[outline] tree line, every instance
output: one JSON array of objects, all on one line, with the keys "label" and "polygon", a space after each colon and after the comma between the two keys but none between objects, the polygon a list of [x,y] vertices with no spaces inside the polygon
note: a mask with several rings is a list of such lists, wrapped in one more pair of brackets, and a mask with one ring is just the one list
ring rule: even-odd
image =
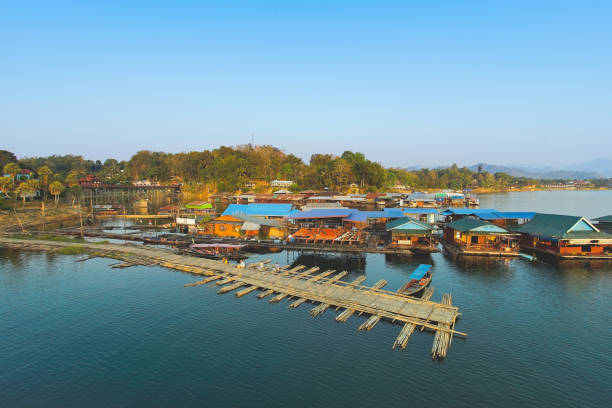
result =
[{"label": "tree line", "polygon": [[[68,155],[55,155],[46,157],[18,158],[11,152],[0,151],[0,166],[9,177],[1,179],[0,190],[18,192],[11,190],[15,185],[14,175],[11,180],[11,173],[18,169],[28,169],[34,171],[40,188],[56,197],[66,189],[71,196],[79,196],[79,180],[90,173],[94,175],[104,184],[127,184],[137,180],[150,180],[162,183],[207,184],[215,190],[231,192],[253,188],[249,183],[262,186],[274,179],[294,181],[291,190],[298,191],[307,189],[345,191],[353,184],[358,186],[362,191],[373,192],[386,190],[401,185],[417,190],[430,189],[500,188],[533,186],[562,181],[514,177],[504,173],[491,174],[479,168],[475,171],[454,164],[445,168],[410,170],[393,167],[385,167],[379,163],[368,159],[363,153],[346,151],[340,156],[329,154],[313,154],[308,163],[293,154],[288,154],[273,146],[260,146],[245,145],[230,147],[224,146],[211,150],[176,153],[153,152],[147,150],[139,151],[128,160],[120,161],[112,158],[102,161],[85,160],[82,156]],[[609,186],[609,180],[592,180],[596,186],[603,185]],[[22,197],[27,188],[33,188],[34,181],[21,192]],[[255,186],[255,190],[265,188]]]}]

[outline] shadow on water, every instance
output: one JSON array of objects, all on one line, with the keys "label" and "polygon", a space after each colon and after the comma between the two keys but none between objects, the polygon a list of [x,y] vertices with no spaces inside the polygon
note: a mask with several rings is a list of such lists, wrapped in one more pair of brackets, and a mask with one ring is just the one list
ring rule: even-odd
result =
[{"label": "shadow on water", "polygon": [[366,267],[366,255],[357,253],[320,253],[298,252],[288,252],[287,256],[292,267],[303,265],[307,267],[312,267],[317,266],[322,271],[328,270],[345,271],[349,272],[349,276],[352,274],[364,274]]}]

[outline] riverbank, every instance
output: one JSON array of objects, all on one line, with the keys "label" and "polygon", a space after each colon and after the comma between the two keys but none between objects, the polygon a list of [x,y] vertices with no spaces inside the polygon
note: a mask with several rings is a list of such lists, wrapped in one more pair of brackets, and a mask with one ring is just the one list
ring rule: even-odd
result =
[{"label": "riverbank", "polygon": [[78,208],[60,205],[56,208],[47,205],[44,211],[40,202],[29,203],[25,208],[18,207],[13,210],[4,210],[0,211],[0,232],[16,232],[21,231],[53,229],[80,224],[81,217],[86,218],[87,214],[85,212],[81,213]]}]

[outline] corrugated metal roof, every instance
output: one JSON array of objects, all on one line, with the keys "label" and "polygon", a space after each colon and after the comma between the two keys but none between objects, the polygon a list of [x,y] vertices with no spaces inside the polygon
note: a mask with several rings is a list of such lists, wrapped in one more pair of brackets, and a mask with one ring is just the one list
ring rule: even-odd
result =
[{"label": "corrugated metal roof", "polygon": [[481,209],[459,208],[450,208],[440,213],[442,214],[440,215],[478,215],[482,213],[488,213],[499,212],[495,209]]},{"label": "corrugated metal roof", "polygon": [[485,220],[502,219],[531,219],[537,213],[533,212],[493,212],[489,213],[479,213],[474,215]]},{"label": "corrugated metal roof", "polygon": [[291,219],[304,219],[327,218],[345,218],[357,210],[350,209],[311,209],[313,210],[295,212],[291,213],[288,218]]},{"label": "corrugated metal roof", "polygon": [[404,217],[398,219],[387,222],[386,227],[386,231],[395,230],[425,230],[430,231],[434,229],[430,224],[408,217]]},{"label": "corrugated metal roof", "polygon": [[264,204],[230,204],[223,213],[223,215],[231,215],[242,214],[254,216],[278,216],[285,217],[289,215],[292,209],[292,204],[286,204],[266,203]]},{"label": "corrugated metal roof", "polygon": [[403,218],[403,213],[398,209],[395,211],[391,211],[392,209],[388,209],[389,211],[356,211],[351,214],[347,219],[347,221],[365,222],[369,219],[384,218]]},{"label": "corrugated metal roof", "polygon": [[437,209],[433,208],[401,208],[401,211],[405,214],[438,214],[439,212]]},{"label": "corrugated metal roof", "polygon": [[[537,213],[530,221],[516,228],[515,231],[532,235],[548,237],[560,239],[568,239],[574,237],[586,238],[591,235],[594,238],[607,238],[590,225],[583,217],[565,215]],[[591,231],[569,231],[579,223],[586,224]]]},{"label": "corrugated metal roof", "polygon": [[276,220],[265,219],[251,216],[242,214],[235,214],[232,216],[247,223],[267,226],[279,228],[284,228],[283,222]]},{"label": "corrugated metal roof", "polygon": [[510,232],[503,228],[482,220],[470,218],[463,218],[447,224],[447,227],[462,232],[476,232],[499,233],[506,233]]}]

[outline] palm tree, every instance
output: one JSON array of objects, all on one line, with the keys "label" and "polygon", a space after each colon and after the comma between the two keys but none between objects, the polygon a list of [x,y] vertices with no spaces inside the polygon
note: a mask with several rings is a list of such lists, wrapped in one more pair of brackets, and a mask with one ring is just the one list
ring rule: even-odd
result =
[{"label": "palm tree", "polygon": [[49,191],[53,196],[54,194],[55,204],[55,209],[57,206],[59,194],[60,196],[65,189],[65,187],[61,182],[57,181],[53,181],[49,186]]},{"label": "palm tree", "polygon": [[47,200],[46,199],[46,193],[49,181],[49,177],[53,174],[52,170],[47,166],[41,166],[37,171],[43,191],[43,201]]}]

